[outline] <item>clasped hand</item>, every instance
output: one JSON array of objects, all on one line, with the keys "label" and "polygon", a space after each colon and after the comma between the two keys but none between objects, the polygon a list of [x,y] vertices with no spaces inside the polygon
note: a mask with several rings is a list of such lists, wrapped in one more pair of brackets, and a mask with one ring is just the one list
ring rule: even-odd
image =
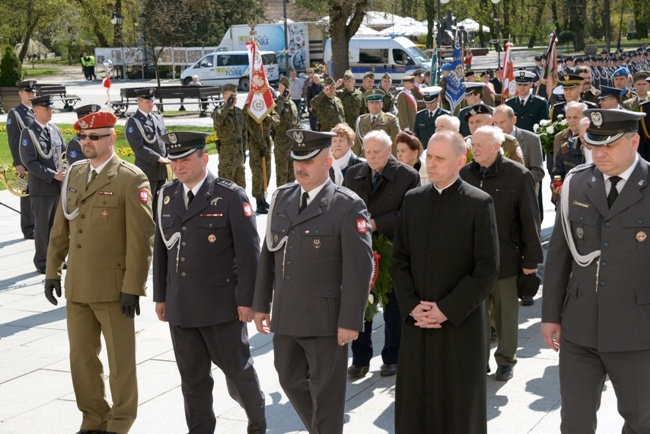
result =
[{"label": "clasped hand", "polygon": [[422,328],[441,328],[443,323],[448,319],[440,310],[435,302],[421,301],[419,305],[418,305],[412,310],[411,315],[415,320],[415,325]]}]

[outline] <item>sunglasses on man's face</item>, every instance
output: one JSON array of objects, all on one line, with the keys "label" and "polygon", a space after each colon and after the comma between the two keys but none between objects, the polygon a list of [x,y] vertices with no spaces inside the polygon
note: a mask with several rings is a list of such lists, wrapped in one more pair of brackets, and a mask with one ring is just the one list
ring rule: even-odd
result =
[{"label": "sunglasses on man's face", "polygon": [[82,141],[88,139],[92,141],[97,141],[103,138],[109,137],[113,134],[111,133],[103,135],[99,135],[95,133],[87,134],[83,133],[79,133],[79,139]]}]

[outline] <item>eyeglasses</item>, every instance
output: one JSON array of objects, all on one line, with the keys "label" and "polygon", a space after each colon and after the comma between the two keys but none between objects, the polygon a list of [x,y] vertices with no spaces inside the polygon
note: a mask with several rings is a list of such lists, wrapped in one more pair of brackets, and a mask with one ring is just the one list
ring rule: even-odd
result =
[{"label": "eyeglasses", "polygon": [[92,141],[97,141],[103,138],[109,137],[113,134],[111,133],[103,135],[99,135],[95,133],[87,134],[83,133],[79,133],[79,140],[83,141],[84,140],[88,139]]}]

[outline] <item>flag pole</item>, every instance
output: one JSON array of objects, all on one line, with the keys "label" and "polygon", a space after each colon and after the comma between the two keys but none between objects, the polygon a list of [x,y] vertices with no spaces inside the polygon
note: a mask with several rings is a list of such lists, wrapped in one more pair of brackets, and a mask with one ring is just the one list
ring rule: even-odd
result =
[{"label": "flag pole", "polygon": [[[254,61],[257,48],[255,36],[256,36],[256,30],[255,32],[256,22],[252,21],[248,23],[251,28],[250,35],[250,41],[253,42],[252,48],[254,56],[252,56],[253,61],[250,67],[251,75],[254,68]],[[263,193],[263,198],[265,201],[268,186],[267,179],[266,160],[266,156],[261,156],[262,181]],[[261,135],[263,143],[266,147],[266,143],[264,141],[264,133],[263,120],[259,124],[261,131]],[[249,86],[249,102],[251,89]],[[268,148],[267,151],[268,154]]]}]

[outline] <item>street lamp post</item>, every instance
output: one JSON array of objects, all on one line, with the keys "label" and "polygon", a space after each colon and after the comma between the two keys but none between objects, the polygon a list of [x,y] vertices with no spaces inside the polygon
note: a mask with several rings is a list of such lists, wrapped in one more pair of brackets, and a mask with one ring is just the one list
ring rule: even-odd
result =
[{"label": "street lamp post", "polygon": [[501,35],[500,16],[499,9],[500,0],[491,0],[492,3],[496,5],[497,11],[497,48],[498,64],[498,68],[499,70],[501,66],[500,61],[500,51]]},{"label": "street lamp post", "polygon": [[124,17],[117,11],[113,11],[111,22],[116,28],[118,31],[120,45],[121,61],[121,78],[124,79],[125,77],[125,64],[123,44],[122,26]]}]

